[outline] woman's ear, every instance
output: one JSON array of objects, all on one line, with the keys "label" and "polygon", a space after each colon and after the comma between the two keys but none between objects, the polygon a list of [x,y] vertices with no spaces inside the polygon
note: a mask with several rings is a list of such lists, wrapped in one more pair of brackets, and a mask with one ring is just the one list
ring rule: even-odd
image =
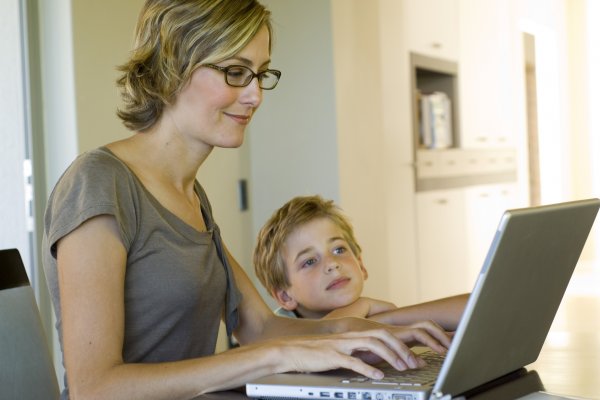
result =
[{"label": "woman's ear", "polygon": [[358,263],[359,261],[360,268],[363,274],[363,279],[366,280],[367,280],[368,276],[368,272],[363,263],[362,258],[360,255],[358,258]]},{"label": "woman's ear", "polygon": [[276,299],[280,306],[286,310],[290,311],[294,311],[298,305],[297,301],[292,298],[288,293],[288,292],[282,289],[276,289],[272,295]]}]

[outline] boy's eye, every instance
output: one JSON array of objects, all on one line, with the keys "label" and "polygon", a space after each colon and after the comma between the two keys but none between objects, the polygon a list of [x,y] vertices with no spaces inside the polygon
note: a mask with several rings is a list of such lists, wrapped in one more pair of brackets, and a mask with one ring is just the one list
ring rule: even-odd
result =
[{"label": "boy's eye", "polygon": [[342,254],[346,252],[346,248],[344,246],[340,246],[340,247],[335,248],[333,252],[335,253],[333,254]]},{"label": "boy's eye", "polygon": [[316,258],[309,258],[311,259],[307,259],[302,265],[302,268],[311,266],[317,263],[317,262]]}]

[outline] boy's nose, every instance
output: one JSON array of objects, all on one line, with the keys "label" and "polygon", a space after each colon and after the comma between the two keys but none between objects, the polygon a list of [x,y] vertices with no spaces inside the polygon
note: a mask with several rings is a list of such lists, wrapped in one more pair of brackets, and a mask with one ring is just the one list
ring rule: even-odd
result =
[{"label": "boy's nose", "polygon": [[326,273],[329,273],[335,270],[338,270],[340,267],[338,263],[332,262],[325,268]]}]

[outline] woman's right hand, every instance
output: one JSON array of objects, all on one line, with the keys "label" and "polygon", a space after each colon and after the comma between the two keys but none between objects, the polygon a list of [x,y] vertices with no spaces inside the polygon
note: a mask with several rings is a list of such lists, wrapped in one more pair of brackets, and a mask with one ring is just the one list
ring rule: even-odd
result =
[{"label": "woman's right hand", "polygon": [[411,327],[393,327],[389,329],[376,329],[327,335],[296,337],[291,336],[267,341],[273,344],[282,353],[277,355],[280,364],[274,372],[315,372],[341,368],[349,369],[373,379],[380,379],[384,376],[380,370],[370,364],[384,360],[398,370],[403,370],[423,367],[426,363],[411,351],[407,343],[419,343],[430,347],[439,352],[445,352],[450,340],[446,333],[434,324],[429,322],[423,322]]}]

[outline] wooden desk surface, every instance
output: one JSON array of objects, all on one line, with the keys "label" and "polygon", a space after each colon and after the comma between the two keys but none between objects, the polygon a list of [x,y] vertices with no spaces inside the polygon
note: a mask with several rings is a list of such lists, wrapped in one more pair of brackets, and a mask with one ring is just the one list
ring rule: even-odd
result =
[{"label": "wooden desk surface", "polygon": [[596,286],[598,295],[582,294],[567,294],[564,298],[538,360],[528,368],[535,369],[539,374],[547,391],[554,393],[581,397],[589,399],[600,399],[600,286]]}]

